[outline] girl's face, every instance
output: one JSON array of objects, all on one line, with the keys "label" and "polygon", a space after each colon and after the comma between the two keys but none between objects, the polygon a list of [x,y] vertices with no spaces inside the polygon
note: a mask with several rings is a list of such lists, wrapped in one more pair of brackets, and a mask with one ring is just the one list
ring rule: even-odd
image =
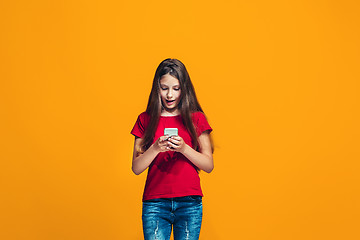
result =
[{"label": "girl's face", "polygon": [[165,110],[171,112],[176,110],[180,101],[181,96],[181,92],[179,80],[169,74],[168,74],[161,76],[160,83],[160,92],[163,108],[164,106]]}]

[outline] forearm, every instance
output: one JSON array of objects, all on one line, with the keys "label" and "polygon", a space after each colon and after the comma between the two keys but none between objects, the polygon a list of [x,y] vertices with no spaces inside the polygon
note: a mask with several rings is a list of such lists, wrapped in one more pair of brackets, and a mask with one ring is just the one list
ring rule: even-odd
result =
[{"label": "forearm", "polygon": [[154,145],[151,145],[144,153],[140,155],[133,159],[132,164],[132,171],[137,175],[138,175],[148,168],[159,152],[155,149]]},{"label": "forearm", "polygon": [[200,169],[208,173],[210,173],[213,169],[214,167],[212,153],[211,155],[209,154],[201,153],[195,150],[188,145],[186,144],[181,152],[186,158],[187,158],[195,165]]}]

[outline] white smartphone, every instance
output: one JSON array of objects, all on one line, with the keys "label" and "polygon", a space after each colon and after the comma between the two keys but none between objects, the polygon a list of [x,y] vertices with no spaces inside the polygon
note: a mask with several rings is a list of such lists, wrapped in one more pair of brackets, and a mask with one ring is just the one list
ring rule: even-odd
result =
[{"label": "white smartphone", "polygon": [[178,136],[178,129],[176,128],[165,128],[164,131],[164,136],[171,136],[169,137],[174,136]]}]

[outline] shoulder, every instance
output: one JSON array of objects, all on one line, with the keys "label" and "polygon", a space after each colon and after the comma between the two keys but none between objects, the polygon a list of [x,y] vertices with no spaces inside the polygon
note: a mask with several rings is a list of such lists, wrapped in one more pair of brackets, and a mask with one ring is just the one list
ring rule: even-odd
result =
[{"label": "shoulder", "polygon": [[203,112],[199,111],[195,112],[193,112],[192,115],[192,120],[195,125],[196,126],[203,125],[207,125],[209,124],[206,116]]},{"label": "shoulder", "polygon": [[204,113],[200,111],[196,111],[198,112],[193,112],[192,114],[192,118],[195,123],[199,122],[200,121],[206,120],[206,117]]},{"label": "shoulder", "polygon": [[198,137],[199,136],[205,131],[209,131],[209,134],[212,130],[212,129],[208,122],[206,117],[204,113],[200,111],[192,113],[192,119],[196,129],[197,133]]},{"label": "shoulder", "polygon": [[141,113],[140,112],[139,117],[149,118],[151,116],[145,111]]},{"label": "shoulder", "polygon": [[137,124],[139,124],[144,127],[146,127],[150,121],[150,115],[146,112],[142,112],[142,113],[138,115],[137,119],[136,123],[137,121]]},{"label": "shoulder", "polygon": [[139,114],[133,128],[131,132],[131,134],[135,135],[137,137],[142,137],[147,127],[150,120],[150,116],[145,112]]},{"label": "shoulder", "polygon": [[143,122],[148,122],[150,120],[150,116],[147,112],[143,112],[138,115],[138,119]]}]

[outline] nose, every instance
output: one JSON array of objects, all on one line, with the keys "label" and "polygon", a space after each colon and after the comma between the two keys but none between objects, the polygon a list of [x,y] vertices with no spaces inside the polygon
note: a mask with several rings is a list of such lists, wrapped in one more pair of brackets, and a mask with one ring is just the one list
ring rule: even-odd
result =
[{"label": "nose", "polygon": [[167,95],[168,98],[171,98],[173,95],[172,90],[168,90]]}]

